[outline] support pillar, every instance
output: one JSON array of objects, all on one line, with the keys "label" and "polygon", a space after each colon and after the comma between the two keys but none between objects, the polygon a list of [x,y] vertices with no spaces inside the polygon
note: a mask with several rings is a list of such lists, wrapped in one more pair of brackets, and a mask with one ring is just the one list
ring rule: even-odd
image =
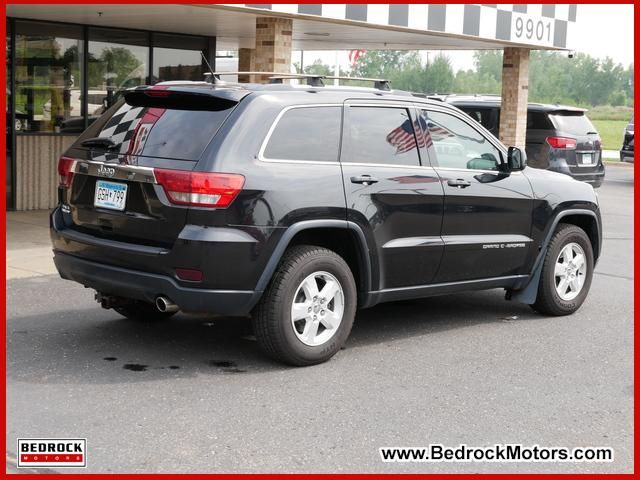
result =
[{"label": "support pillar", "polygon": [[[258,17],[256,20],[256,33],[255,66],[256,71],[274,72],[283,73],[290,73],[292,45],[292,19],[288,19],[273,17]],[[269,74],[262,76],[258,75],[255,81],[264,82],[268,81]]]},{"label": "support pillar", "polygon": [[[240,48],[238,51],[239,58],[238,59],[238,71],[255,71],[255,49],[245,48]],[[238,75],[238,82],[243,83],[255,82],[254,75]]]},{"label": "support pillar", "polygon": [[502,75],[502,92],[499,139],[507,146],[515,146],[524,149],[526,142],[527,111],[528,103],[529,49],[510,47],[504,48]]}]

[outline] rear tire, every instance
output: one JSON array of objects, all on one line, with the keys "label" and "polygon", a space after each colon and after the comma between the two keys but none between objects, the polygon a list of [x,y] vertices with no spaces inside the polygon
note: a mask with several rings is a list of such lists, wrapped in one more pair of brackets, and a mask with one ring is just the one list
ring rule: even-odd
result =
[{"label": "rear tire", "polygon": [[592,280],[594,264],[593,248],[587,234],[580,228],[574,225],[566,224],[559,224],[558,228],[551,240],[545,257],[540,279],[536,301],[531,307],[538,312],[546,315],[557,316],[568,315],[578,310],[587,296]]},{"label": "rear tire", "polygon": [[259,345],[267,355],[279,361],[296,366],[306,366],[326,362],[342,348],[350,332],[354,321],[357,302],[356,286],[351,270],[345,261],[333,251],[321,247],[301,245],[292,247],[285,253],[279,267],[252,316],[254,331]]},{"label": "rear tire", "polygon": [[132,303],[121,306],[116,306],[112,308],[121,315],[131,320],[142,322],[156,322],[166,320],[172,316],[177,312],[160,312],[153,304],[137,301],[133,301]]}]

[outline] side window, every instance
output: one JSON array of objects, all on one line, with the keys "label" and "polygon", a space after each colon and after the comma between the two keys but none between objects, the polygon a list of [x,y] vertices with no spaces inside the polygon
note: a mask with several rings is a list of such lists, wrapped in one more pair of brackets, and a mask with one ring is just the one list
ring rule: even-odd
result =
[{"label": "side window", "polygon": [[532,111],[528,111],[527,116],[527,130],[546,130],[553,129],[553,126],[549,120],[545,112]]},{"label": "side window", "polygon": [[269,139],[263,154],[264,158],[269,159],[316,161],[321,162],[337,162],[339,149],[342,107],[338,106],[309,107],[293,108],[285,112],[276,125]]},{"label": "side window", "polygon": [[341,158],[341,162],[356,163],[404,165],[415,166],[420,165],[415,135],[408,109],[403,108],[385,107],[351,106],[348,110],[348,119],[344,137],[344,148]]},{"label": "side window", "polygon": [[464,121],[450,114],[433,111],[423,111],[427,126],[427,144],[433,144],[438,166],[446,168],[452,168],[478,170],[497,170],[501,160],[500,152],[486,138]]}]

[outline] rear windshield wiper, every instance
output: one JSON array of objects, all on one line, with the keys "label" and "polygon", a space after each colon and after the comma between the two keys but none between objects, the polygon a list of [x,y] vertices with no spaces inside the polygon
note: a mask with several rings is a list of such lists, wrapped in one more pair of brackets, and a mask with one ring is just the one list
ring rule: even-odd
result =
[{"label": "rear windshield wiper", "polygon": [[599,133],[595,131],[589,131],[585,134],[590,135],[596,135]]},{"label": "rear windshield wiper", "polygon": [[118,146],[111,138],[105,137],[94,137],[85,140],[81,142],[81,145],[87,147],[92,147],[94,146],[99,147],[103,147],[107,149],[113,149]]}]

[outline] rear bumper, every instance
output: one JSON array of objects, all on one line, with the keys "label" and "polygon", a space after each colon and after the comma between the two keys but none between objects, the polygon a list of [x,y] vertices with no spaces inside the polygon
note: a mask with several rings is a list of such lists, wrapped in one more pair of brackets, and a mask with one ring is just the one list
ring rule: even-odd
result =
[{"label": "rear bumper", "polygon": [[570,174],[574,179],[585,182],[591,184],[595,188],[600,187],[604,181],[605,175],[604,166],[601,172],[593,173],[572,173]]},{"label": "rear bumper", "polygon": [[89,261],[54,250],[54,262],[59,273],[63,279],[72,280],[94,289],[104,294],[124,297],[153,303],[159,295],[166,296],[179,306],[181,310],[188,312],[202,312],[232,315],[244,315],[249,313],[259,295],[253,291],[223,290],[209,290],[193,288],[186,288],[179,285],[170,277],[116,267]]},{"label": "rear bumper", "polygon": [[634,163],[634,150],[632,149],[621,149],[620,152],[620,160],[623,162],[629,162]]},{"label": "rear bumper", "polygon": [[[253,278],[263,270],[258,256],[250,257],[246,252],[257,244],[248,241],[249,235],[242,231],[226,228],[201,228],[187,225],[172,250],[157,247],[133,244],[93,236],[67,227],[60,208],[55,208],[50,217],[50,234],[53,246],[54,262],[61,277],[94,289],[104,294],[151,302],[161,295],[170,299],[185,312],[198,312],[231,315],[247,315],[259,299],[262,292]],[[189,282],[176,278],[174,265],[201,268],[208,283]],[[236,260],[242,257],[250,259],[241,264]]]},{"label": "rear bumper", "polygon": [[584,172],[580,171],[580,167],[573,167],[571,168],[565,164],[555,168],[549,168],[549,170],[568,175],[577,180],[591,184],[595,188],[600,187],[604,181],[605,175],[605,169],[604,164],[601,163],[594,172],[593,169],[589,168],[590,172]]}]

